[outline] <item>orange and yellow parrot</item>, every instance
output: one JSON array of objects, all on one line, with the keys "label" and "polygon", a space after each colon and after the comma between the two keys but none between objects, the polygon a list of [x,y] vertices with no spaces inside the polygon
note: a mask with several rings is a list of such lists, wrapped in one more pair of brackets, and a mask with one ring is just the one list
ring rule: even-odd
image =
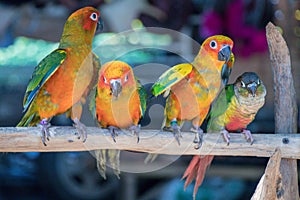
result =
[{"label": "orange and yellow parrot", "polygon": [[[99,79],[96,90],[95,98],[91,100],[90,109],[101,127],[108,129],[111,134],[113,140],[116,142],[116,137],[121,129],[128,129],[134,133],[137,137],[137,142],[139,142],[139,137],[140,127],[139,122],[145,113],[147,94],[145,90],[138,80],[134,76],[132,68],[127,63],[119,61],[112,61],[103,65],[99,72]],[[95,152],[97,160],[97,166],[101,175],[105,178],[106,150],[97,150]],[[120,151],[114,150],[108,150],[108,157],[116,175],[119,176],[119,159]]]},{"label": "orange and yellow parrot", "polygon": [[67,19],[58,48],[45,57],[35,68],[25,94],[23,104],[25,114],[17,126],[31,126],[40,125],[42,133],[42,142],[46,146],[46,139],[49,140],[49,129],[51,117],[67,112],[67,115],[71,117],[75,124],[80,136],[85,141],[87,137],[85,127],[80,121],[82,110],[82,106],[89,91],[93,86],[93,81],[97,81],[97,73],[100,67],[100,62],[97,56],[92,53],[92,41],[98,24],[102,27],[99,11],[92,7],[86,7],[76,11]]},{"label": "orange and yellow parrot", "polygon": [[165,110],[165,120],[163,126],[163,130],[168,131],[172,131],[178,143],[180,144],[179,136],[181,138],[180,127],[183,121],[192,120],[192,126],[191,131],[195,133],[195,138],[194,142],[197,143],[196,148],[201,146],[203,132],[200,127],[208,112],[211,104],[219,92],[223,84],[226,84],[234,62],[234,56],[232,52],[233,42],[230,38],[222,35],[216,35],[206,39],[201,46],[198,54],[192,63],[179,64],[171,68],[161,75],[152,88],[152,92],[154,96],[164,93],[165,98],[167,95]]},{"label": "orange and yellow parrot", "polygon": [[[240,131],[245,135],[247,140],[252,144],[254,141],[250,131],[245,128],[254,120],[255,116],[261,107],[264,105],[266,93],[266,89],[263,83],[255,73],[251,72],[246,72],[239,76],[234,84],[230,84],[225,87],[218,96],[209,113],[208,118],[207,132],[222,132],[224,139],[229,145],[230,139],[229,131],[232,132]],[[201,184],[204,178],[206,170],[212,161],[214,156],[210,155],[201,156],[196,154],[191,161],[183,176],[186,180],[184,187],[186,187],[196,178],[193,197],[195,199],[198,188]]]}]

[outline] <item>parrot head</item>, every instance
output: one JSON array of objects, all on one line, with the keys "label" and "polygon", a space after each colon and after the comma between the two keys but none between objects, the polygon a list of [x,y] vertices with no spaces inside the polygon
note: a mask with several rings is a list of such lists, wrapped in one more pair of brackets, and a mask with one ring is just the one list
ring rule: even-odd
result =
[{"label": "parrot head", "polygon": [[106,89],[106,91],[109,91],[109,95],[111,95],[114,99],[118,99],[118,98],[122,93],[123,89],[135,85],[135,81],[132,69],[128,64],[120,61],[113,61],[105,64],[104,65],[99,72],[99,76],[98,87],[100,89]]},{"label": "parrot head", "polygon": [[221,35],[215,35],[206,39],[202,44],[201,48],[199,52],[200,56],[199,59],[206,59],[205,63],[223,62],[221,63],[223,64],[216,64],[217,68],[221,71],[221,77],[224,85],[226,85],[233,66],[234,60],[234,54],[232,53],[232,49],[234,44],[232,40],[228,37]]},{"label": "parrot head", "polygon": [[70,15],[65,24],[64,29],[62,36],[61,42],[59,43],[75,43],[79,41],[82,42],[86,42],[90,44],[92,43],[92,40],[97,28],[103,29],[103,25],[102,21],[100,17],[100,13],[96,8],[90,7],[85,7],[76,11]]},{"label": "parrot head", "polygon": [[240,95],[247,98],[251,97],[255,98],[253,97],[264,95],[266,94],[266,90],[265,87],[262,82],[259,78],[257,74],[253,72],[246,72],[237,78],[237,79],[234,85]]},{"label": "parrot head", "polygon": [[213,59],[221,61],[225,61],[225,63],[226,63],[230,60],[233,46],[233,41],[228,37],[221,35],[216,35],[208,38],[202,43],[201,50],[199,51],[204,51],[210,55]]}]

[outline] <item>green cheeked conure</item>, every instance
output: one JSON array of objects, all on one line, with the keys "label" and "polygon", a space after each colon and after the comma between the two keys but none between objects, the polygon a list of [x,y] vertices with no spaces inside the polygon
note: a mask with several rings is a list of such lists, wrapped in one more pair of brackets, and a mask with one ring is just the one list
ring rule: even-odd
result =
[{"label": "green cheeked conure", "polygon": [[[255,72],[246,72],[237,78],[234,84],[230,84],[225,86],[217,98],[210,111],[208,118],[207,132],[210,133],[215,132],[219,132],[223,134],[225,142],[229,145],[230,141],[230,136],[229,132],[240,132],[245,134],[247,141],[252,144],[254,140],[249,130],[247,130],[247,126],[253,121],[258,111],[265,104],[266,89],[263,83]],[[214,155],[207,155],[203,156],[199,155],[195,155],[190,163],[183,176],[186,180],[184,188],[186,188],[192,181],[195,177],[196,182],[194,188],[194,192],[193,197],[195,198],[199,186],[202,184],[205,174],[207,168],[213,160]]]}]

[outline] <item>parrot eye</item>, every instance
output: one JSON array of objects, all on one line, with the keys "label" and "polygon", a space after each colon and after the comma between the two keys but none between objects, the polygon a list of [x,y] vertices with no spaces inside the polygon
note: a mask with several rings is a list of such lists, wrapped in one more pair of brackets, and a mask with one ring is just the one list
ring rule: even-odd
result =
[{"label": "parrot eye", "polygon": [[91,19],[94,21],[96,21],[98,17],[97,15],[98,14],[94,12],[94,14],[93,12],[90,16],[90,20]]},{"label": "parrot eye", "polygon": [[127,82],[128,80],[128,74],[127,74],[124,79],[124,82]]},{"label": "parrot eye", "polygon": [[103,80],[106,85],[108,83],[106,78],[103,76]]},{"label": "parrot eye", "polygon": [[212,49],[216,49],[217,48],[217,44],[215,40],[213,40],[210,42],[210,46]]},{"label": "parrot eye", "polygon": [[245,83],[242,81],[241,80],[241,85],[244,89],[246,87]]}]

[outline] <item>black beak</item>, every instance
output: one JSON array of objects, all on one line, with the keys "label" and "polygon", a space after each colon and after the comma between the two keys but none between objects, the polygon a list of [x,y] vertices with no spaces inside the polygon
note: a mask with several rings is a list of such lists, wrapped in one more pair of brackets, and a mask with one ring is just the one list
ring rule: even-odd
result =
[{"label": "black beak", "polygon": [[218,53],[218,60],[221,61],[225,61],[227,63],[230,58],[231,52],[230,46],[228,45],[226,45],[222,47]]},{"label": "black beak", "polygon": [[231,73],[231,68],[229,68],[227,63],[224,63],[221,71],[221,75],[222,81],[224,85],[227,85],[229,77]]},{"label": "black beak", "polygon": [[110,81],[110,86],[112,94],[114,97],[118,98],[118,97],[122,91],[122,89],[121,80],[119,79],[114,79]]},{"label": "black beak", "polygon": [[97,29],[96,27],[97,32],[98,30],[102,31],[104,26],[103,27],[103,22],[101,17],[99,17],[97,24]]},{"label": "black beak", "polygon": [[252,83],[248,85],[247,84],[247,89],[249,92],[250,93],[251,93],[253,97],[255,97],[257,88],[257,84],[256,83]]}]

